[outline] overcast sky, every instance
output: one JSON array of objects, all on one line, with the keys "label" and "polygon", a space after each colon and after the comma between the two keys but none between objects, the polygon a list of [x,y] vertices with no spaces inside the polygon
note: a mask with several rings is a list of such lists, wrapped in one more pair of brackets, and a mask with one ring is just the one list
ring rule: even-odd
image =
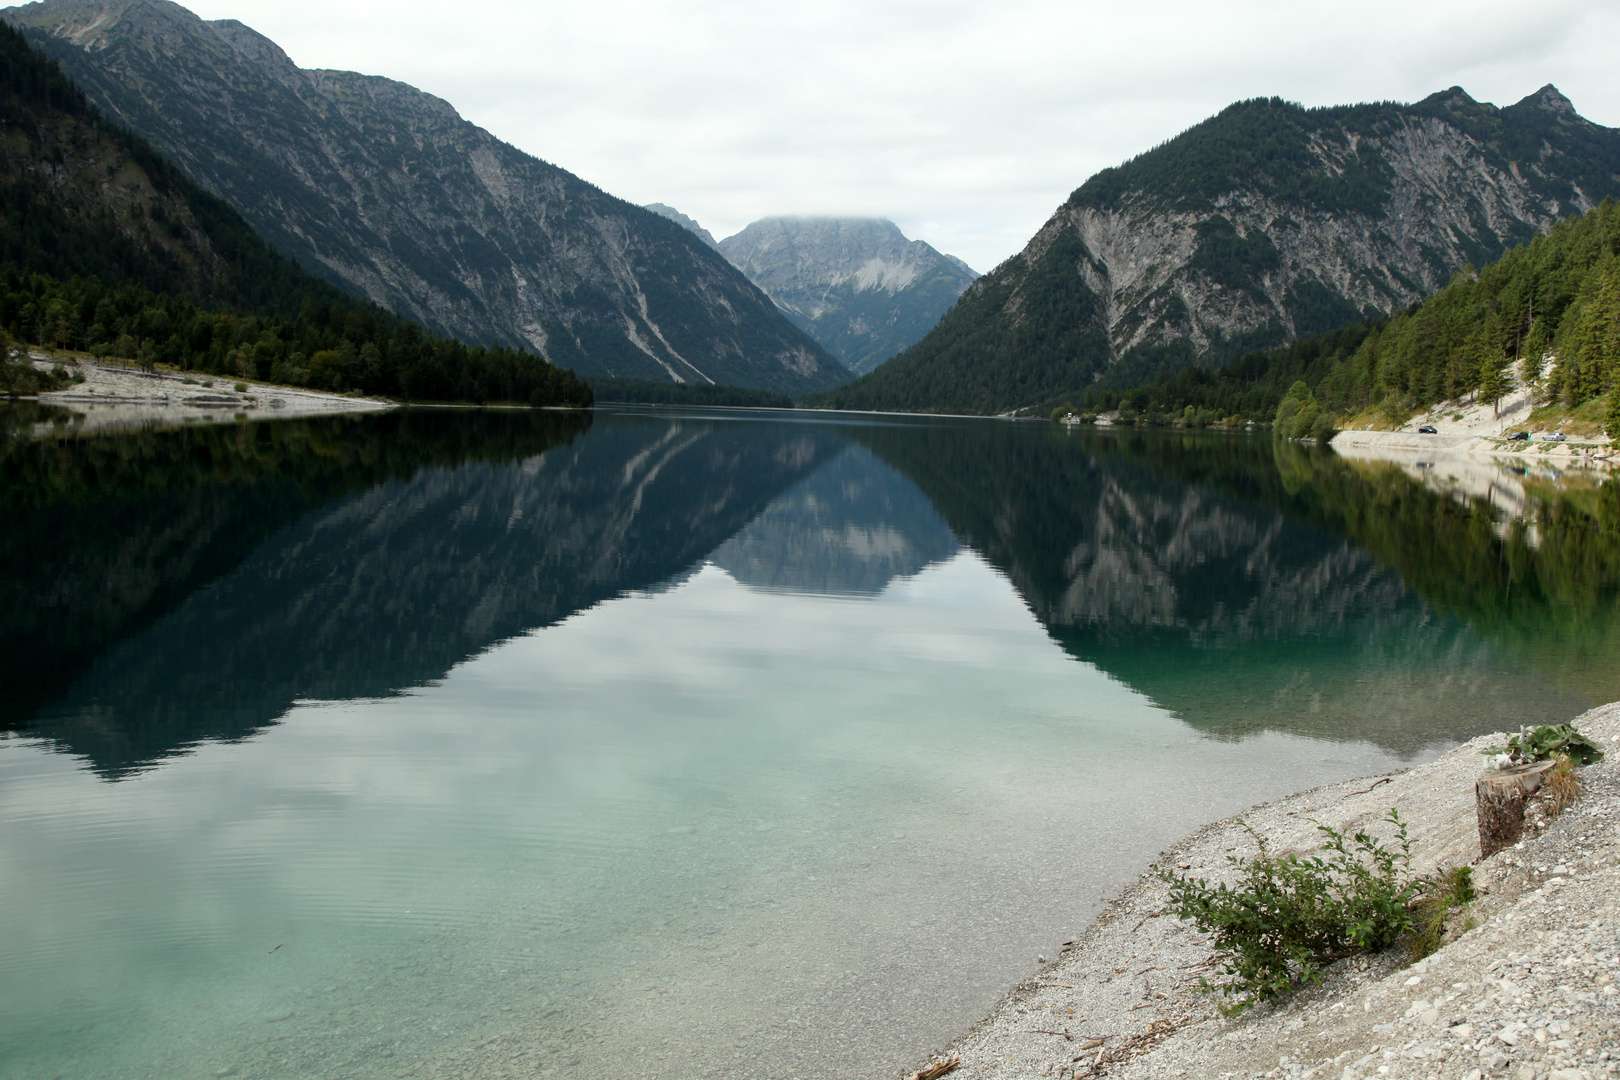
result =
[{"label": "overcast sky", "polygon": [[1456,84],[1477,98],[1506,106],[1552,81],[1593,121],[1620,127],[1620,1],[1362,0],[1358,3],[1083,0],[831,0],[792,4],[730,0],[460,1],[193,0],[185,5],[206,18],[237,18],[278,42],[300,66],[350,69],[399,79],[447,99],[466,119],[635,203],[665,202],[694,217],[720,239],[763,215],[880,215],[983,272],[1018,251],[1064,198],[1094,172],[1154,146],[1239,98],[1274,94],[1312,106],[1387,99],[1411,101]]}]

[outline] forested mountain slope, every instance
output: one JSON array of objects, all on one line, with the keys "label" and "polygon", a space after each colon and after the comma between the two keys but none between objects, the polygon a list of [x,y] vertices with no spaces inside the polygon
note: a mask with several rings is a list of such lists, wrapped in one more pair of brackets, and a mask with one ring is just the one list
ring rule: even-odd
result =
[{"label": "forested mountain slope", "polygon": [[1584,212],[1620,190],[1620,132],[1585,121],[1554,87],[1549,86],[1501,110],[1453,88],[1411,105],[1389,103],[1309,109],[1274,99],[1247,100],[1117,168],[1102,171],[1076,190],[1022,252],[973,284],[933,333],[879,370],[816,402],[837,407],[993,413],[1080,400],[1089,387],[1125,388],[1194,363],[1208,364],[1398,310],[1436,291],[1466,264],[1481,265],[1567,216]]},{"label": "forested mountain slope", "polygon": [[[519,401],[536,405],[589,405],[591,392],[580,380],[533,355],[503,346],[475,347],[422,334],[418,327],[320,281],[266,246],[234,210],[190,181],[142,139],[105,121],[54,62],[34,51],[16,30],[0,24],[0,289],[0,339],[118,356],[223,374],[412,398]],[[0,392],[29,394],[42,387],[31,366],[0,357]]]},{"label": "forested mountain slope", "polygon": [[294,315],[306,299],[340,300],[343,294],[271,251],[234,210],[187,179],[140,138],[105,122],[58,66],[33,52],[18,31],[0,24],[0,266],[62,278],[94,275],[109,283],[128,282],[158,292],[270,314]]},{"label": "forested mountain slope", "polygon": [[1093,404],[1138,413],[1180,414],[1189,406],[1216,419],[1239,413],[1251,419],[1270,420],[1291,384],[1302,381],[1325,411],[1341,415],[1379,407],[1397,420],[1420,408],[1473,394],[1490,403],[1508,391],[1514,376],[1535,385],[1539,399],[1573,408],[1608,394],[1606,425],[1620,435],[1620,205],[1607,201],[1584,216],[1557,223],[1548,234],[1516,248],[1482,269],[1460,274],[1435,296],[1388,319],[1348,327],[1275,351],[1244,356],[1218,370],[1192,369],[1117,395],[1102,393]]},{"label": "forested mountain slope", "polygon": [[891,220],[871,218],[816,218],[778,217],[759,220],[718,243],[719,250],[772,298],[787,315],[855,373],[866,373],[922,338],[978,276],[965,263],[919,240],[909,240]]},{"label": "forested mountain slope", "polygon": [[106,114],[148,139],[196,181],[235,207],[275,249],[388,309],[464,341],[530,348],[578,373],[753,386],[793,394],[835,386],[849,375],[719,255],[672,222],[609,195],[564,170],[523,153],[463,119],[444,101],[396,81],[349,72],[299,69],[277,45],[233,19],[207,22],[168,0],[47,0],[3,12],[57,60]]}]

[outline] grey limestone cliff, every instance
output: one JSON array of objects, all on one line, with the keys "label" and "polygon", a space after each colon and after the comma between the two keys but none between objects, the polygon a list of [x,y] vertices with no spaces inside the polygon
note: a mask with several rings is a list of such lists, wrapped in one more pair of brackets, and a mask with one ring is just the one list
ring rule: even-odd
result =
[{"label": "grey limestone cliff", "polygon": [[709,247],[666,219],[613,197],[558,167],[525,154],[461,118],[447,102],[396,81],[344,71],[299,69],[276,44],[235,20],[204,21],[168,0],[49,0],[4,10],[3,16],[56,59],[106,115],[148,139],[196,181],[234,206],[274,247],[331,280],[430,328],[472,342],[499,342],[531,349],[582,374],[743,385],[796,394],[837,385],[849,374]]},{"label": "grey limestone cliff", "polygon": [[854,372],[867,372],[925,336],[977,276],[963,261],[941,253],[925,242],[908,239],[894,223],[883,219],[774,217],[757,221],[719,243],[719,250],[762,289],[797,323]]}]

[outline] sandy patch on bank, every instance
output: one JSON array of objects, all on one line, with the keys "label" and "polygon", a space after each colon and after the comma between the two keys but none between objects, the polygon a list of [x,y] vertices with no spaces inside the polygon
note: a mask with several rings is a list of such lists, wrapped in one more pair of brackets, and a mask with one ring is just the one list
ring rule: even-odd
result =
[{"label": "sandy patch on bank", "polygon": [[[67,389],[39,395],[40,402],[65,408],[74,413],[73,430],[84,433],[136,428],[175,426],[346,413],[380,411],[396,407],[390,402],[227,378],[157,372],[149,373],[117,365],[84,361],[64,366],[85,376],[85,381]],[[30,355],[36,367],[47,371],[55,362],[36,352]],[[42,434],[56,428],[44,423]],[[246,387],[239,392],[233,388],[240,382]]]},{"label": "sandy patch on bank", "polygon": [[1481,897],[1470,912],[1479,925],[1423,962],[1408,968],[1396,953],[1340,963],[1322,985],[1235,1019],[1223,1017],[1196,983],[1210,971],[1211,952],[1198,932],[1163,912],[1168,891],[1156,871],[1181,868],[1207,878],[1233,879],[1227,858],[1252,856],[1258,847],[1238,819],[1213,824],[1171,849],[1103,911],[1093,927],[1036,976],[1017,987],[986,1020],[939,1055],[958,1055],[963,1078],[1248,1078],[1466,1080],[1596,1080],[1620,1072],[1620,959],[1620,702],[1587,712],[1574,723],[1611,751],[1607,760],[1582,770],[1583,797],[1542,835],[1480,861],[1472,787],[1484,764],[1479,750],[1503,736],[1479,737],[1431,763],[1395,774],[1323,787],[1254,809],[1240,818],[1266,838],[1274,853],[1314,850],[1319,844],[1314,822],[1389,836],[1381,819],[1392,806],[1408,821],[1416,871],[1472,863]]},{"label": "sandy patch on bank", "polygon": [[[1583,467],[1608,468],[1620,463],[1610,439],[1601,435],[1562,442],[1547,441],[1542,437],[1550,432],[1536,430],[1529,420],[1533,407],[1532,390],[1520,384],[1497,405],[1467,400],[1439,404],[1390,431],[1348,429],[1340,432],[1330,442],[1335,450],[1347,456],[1376,457],[1387,455],[1389,460],[1400,460],[1402,455],[1511,458],[1529,465],[1540,463],[1559,468]],[[1532,429],[1531,441],[1508,441],[1506,436],[1518,429]],[[1436,434],[1420,434],[1418,428],[1426,425],[1436,429]]]}]

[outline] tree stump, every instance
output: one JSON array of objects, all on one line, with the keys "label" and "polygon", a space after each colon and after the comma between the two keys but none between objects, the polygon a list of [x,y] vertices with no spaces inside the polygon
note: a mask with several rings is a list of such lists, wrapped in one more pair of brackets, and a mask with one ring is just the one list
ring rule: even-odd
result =
[{"label": "tree stump", "polygon": [[1545,776],[1555,765],[1554,760],[1525,764],[1482,775],[1476,783],[1476,807],[1482,860],[1518,842],[1523,832],[1526,800],[1539,789]]}]

